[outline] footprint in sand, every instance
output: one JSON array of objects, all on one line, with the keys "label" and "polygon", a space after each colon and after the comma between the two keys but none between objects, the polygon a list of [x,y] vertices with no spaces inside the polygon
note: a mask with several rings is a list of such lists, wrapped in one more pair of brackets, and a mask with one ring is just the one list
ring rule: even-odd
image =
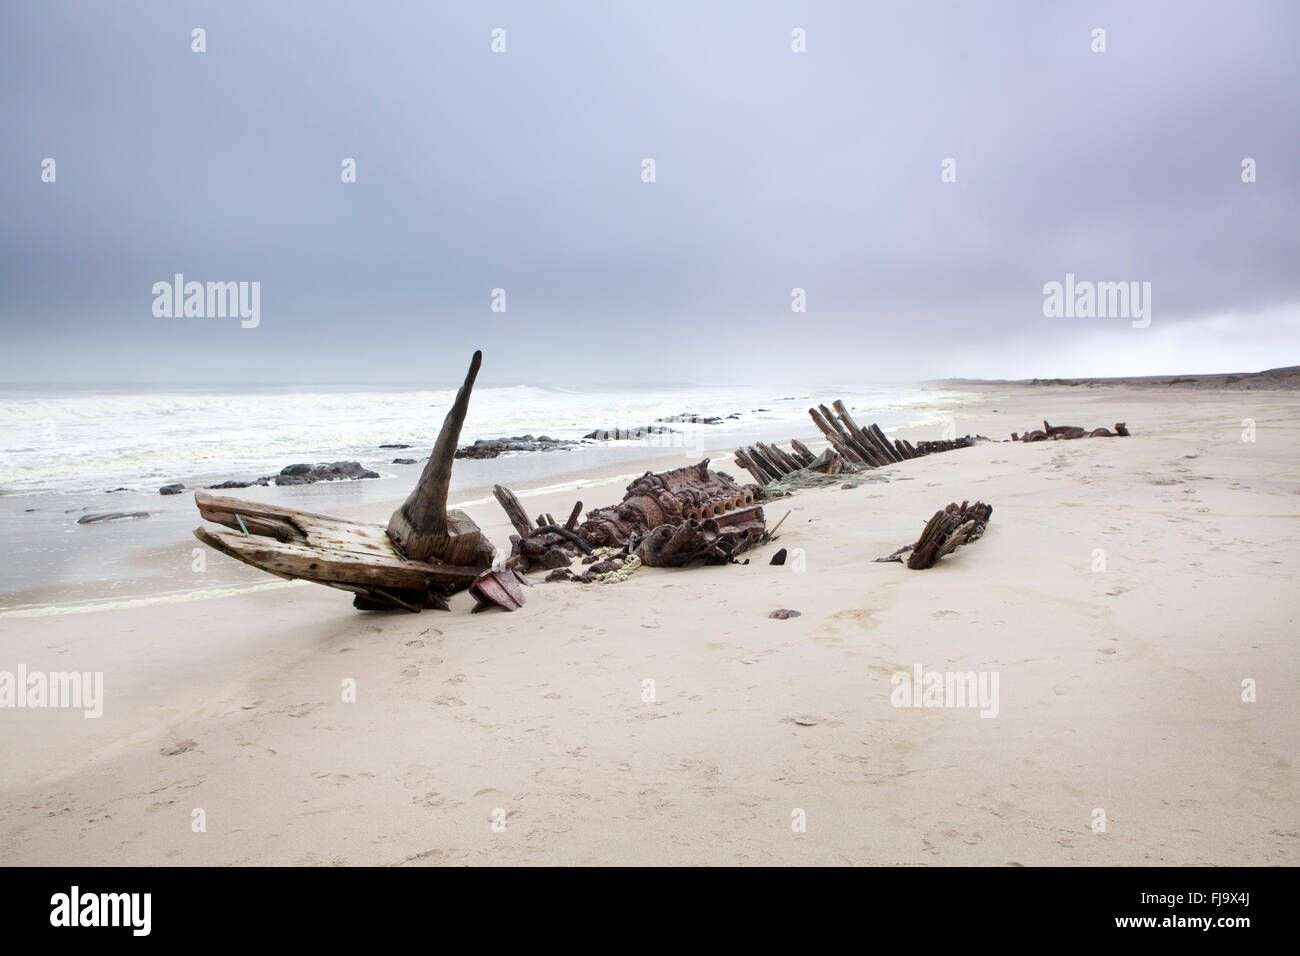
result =
[{"label": "footprint in sand", "polygon": [[189,751],[194,749],[198,746],[196,741],[188,739],[160,748],[160,753],[165,756],[175,756]]}]

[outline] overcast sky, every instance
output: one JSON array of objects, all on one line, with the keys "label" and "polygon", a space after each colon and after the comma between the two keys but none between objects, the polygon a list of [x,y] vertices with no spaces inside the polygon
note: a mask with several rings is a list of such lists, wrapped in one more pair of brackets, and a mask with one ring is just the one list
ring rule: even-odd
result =
[{"label": "overcast sky", "polygon": [[[452,381],[475,347],[486,350],[482,382],[745,381],[804,384],[966,375],[1002,377],[1248,370],[1300,363],[1300,4],[1245,2],[637,3],[15,2],[0,6],[0,381]],[[180,272],[189,280],[261,282],[260,325],[245,330],[235,318],[155,318],[153,285]],[[1140,329],[1124,318],[1045,318],[1043,286],[1070,273],[1082,280],[1151,282],[1151,326]],[[792,312],[792,289],[806,289],[807,312]],[[206,53],[192,52],[192,29],[206,30]],[[356,159],[356,183],[341,181],[344,158]],[[506,312],[491,311],[494,288],[506,290]],[[1257,182],[1242,182],[1244,158],[1255,159]],[[492,52],[493,29],[504,28],[506,52]],[[806,53],[792,51],[794,29],[806,31]],[[42,182],[44,159],[55,160],[55,182]],[[1105,29],[1105,53],[1094,52],[1093,29]],[[655,182],[643,182],[643,159],[655,160]],[[956,183],[940,179],[947,158],[955,161]]]}]

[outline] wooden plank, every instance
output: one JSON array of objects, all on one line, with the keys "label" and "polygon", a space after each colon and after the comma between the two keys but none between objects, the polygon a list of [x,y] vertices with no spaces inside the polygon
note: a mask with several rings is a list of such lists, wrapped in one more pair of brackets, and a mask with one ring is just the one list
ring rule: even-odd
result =
[{"label": "wooden plank", "polygon": [[844,459],[855,464],[871,464],[866,459],[842,438],[838,429],[833,425],[825,420],[817,408],[809,408],[809,413],[814,422],[825,436],[835,451]]},{"label": "wooden plank", "polygon": [[493,494],[507,515],[517,533],[523,538],[529,537],[534,532],[534,525],[516,496],[510,489],[498,484],[493,486]]},{"label": "wooden plank", "polygon": [[902,460],[898,453],[893,447],[890,441],[876,423],[872,423],[869,429],[871,433],[877,440],[881,448],[885,453],[891,462],[898,462]]},{"label": "wooden plank", "polygon": [[353,552],[323,550],[292,542],[282,542],[270,537],[200,527],[193,532],[199,540],[229,556],[275,575],[290,579],[298,578],[325,584],[348,584],[406,590],[425,591],[433,584],[449,584],[464,587],[472,583],[482,569],[478,568],[420,562],[403,559],[394,552],[387,554],[362,554]]},{"label": "wooden plank", "polygon": [[812,463],[816,457],[803,443],[796,439],[791,439],[791,448],[797,453],[800,458],[801,464],[804,467]]},{"label": "wooden plank", "polygon": [[872,466],[879,466],[887,462],[876,448],[874,443],[871,439],[855,421],[842,401],[837,399],[833,404],[835,410],[849,433],[853,437],[856,449],[861,450]]}]

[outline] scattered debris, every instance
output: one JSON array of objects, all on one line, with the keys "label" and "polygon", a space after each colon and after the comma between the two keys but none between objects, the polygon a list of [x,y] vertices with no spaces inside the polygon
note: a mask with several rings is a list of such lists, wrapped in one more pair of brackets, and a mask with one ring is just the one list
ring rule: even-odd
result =
[{"label": "scattered debris", "polygon": [[951,440],[924,441],[914,445],[902,438],[891,443],[879,426],[874,423],[864,429],[856,423],[842,401],[833,402],[834,411],[823,404],[808,410],[811,418],[832,446],[816,458],[807,447],[797,440],[791,440],[791,451],[786,452],[778,446],[761,443],[735,451],[736,459],[761,485],[767,485],[799,472],[813,472],[831,476],[875,468],[934,453],[972,446],[981,436],[967,436]]},{"label": "scattered debris", "polygon": [[769,612],[768,617],[772,619],[784,620],[801,616],[801,611],[783,608]]},{"label": "scattered debris", "polygon": [[902,555],[911,552],[906,562],[910,569],[927,569],[934,566],[937,561],[957,548],[981,537],[992,514],[992,506],[976,501],[973,505],[964,500],[960,505],[951,503],[931,517],[917,542],[903,547],[887,556],[874,559],[878,562],[903,561]]},{"label": "scattered debris", "polygon": [[476,578],[469,590],[476,600],[476,604],[471,613],[478,613],[493,604],[507,611],[512,611],[524,606],[524,598],[520,585],[525,579],[514,569],[507,568],[502,570],[486,570]]},{"label": "scattered debris", "polygon": [[782,566],[785,564],[787,557],[787,549],[782,548],[773,555],[769,563],[771,565],[778,566]]},{"label": "scattered debris", "polygon": [[1103,426],[1090,430],[1076,426],[1052,426],[1044,419],[1042,430],[1033,430],[1022,433],[1012,432],[1011,437],[1012,441],[1033,442],[1051,440],[1072,440],[1087,437],[1129,437],[1130,433],[1125,422],[1115,423],[1113,432]]}]

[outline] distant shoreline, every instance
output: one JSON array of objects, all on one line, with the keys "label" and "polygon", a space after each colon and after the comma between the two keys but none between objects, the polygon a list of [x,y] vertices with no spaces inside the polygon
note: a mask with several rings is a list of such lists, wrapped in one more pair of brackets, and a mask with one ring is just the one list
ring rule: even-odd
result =
[{"label": "distant shoreline", "polygon": [[1041,385],[1076,386],[1116,386],[1129,387],[1174,386],[1220,389],[1300,389],[1300,366],[1288,366],[1256,372],[1216,373],[1211,374],[1120,377],[1041,378],[1010,380],[950,378],[936,380],[932,383],[950,386],[997,385],[1032,386]]}]

